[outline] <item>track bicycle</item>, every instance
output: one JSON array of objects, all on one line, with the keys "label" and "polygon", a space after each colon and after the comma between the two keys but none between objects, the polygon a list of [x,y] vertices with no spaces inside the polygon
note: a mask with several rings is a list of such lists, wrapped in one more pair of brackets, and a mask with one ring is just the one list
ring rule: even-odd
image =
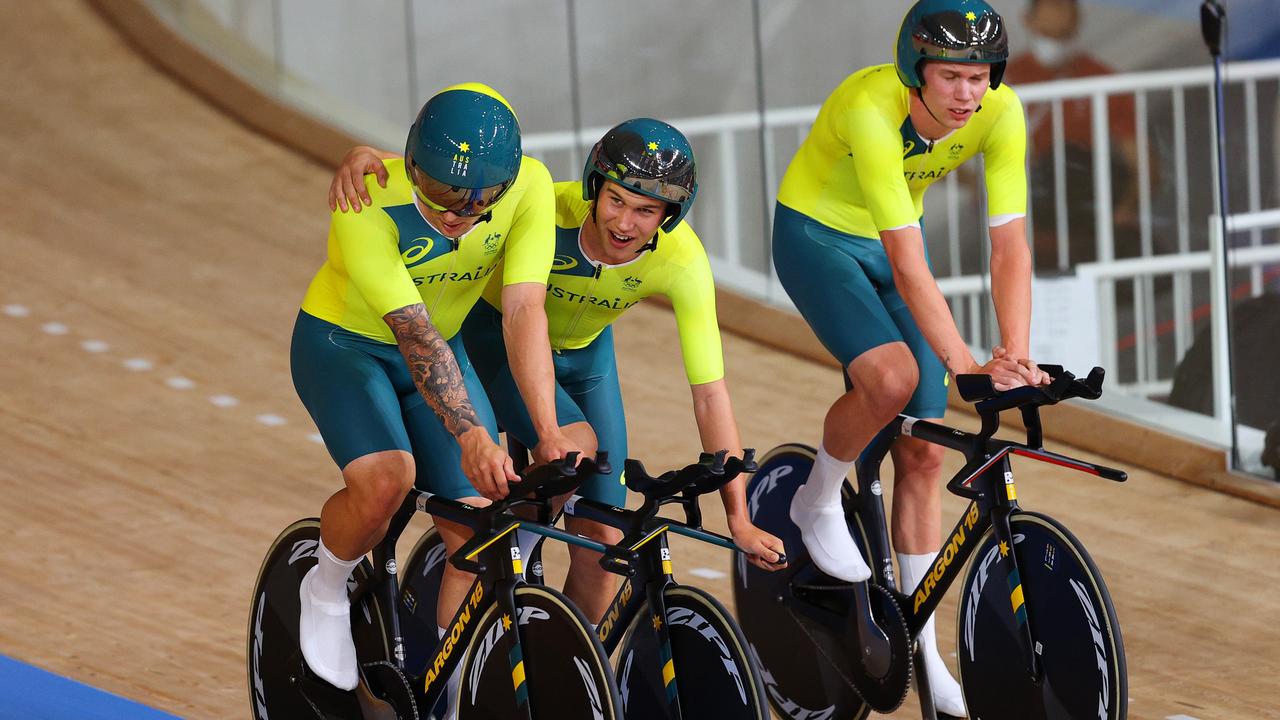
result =
[{"label": "track bicycle", "polygon": [[[790,570],[767,574],[738,561],[733,577],[739,619],[762,668],[771,703],[781,717],[801,719],[862,720],[873,710],[886,713],[902,705],[914,671],[924,719],[937,718],[919,654],[911,651],[913,640],[972,556],[961,586],[958,623],[959,678],[970,718],[985,720],[1121,720],[1127,716],[1127,680],[1124,648],[1114,608],[1101,574],[1081,542],[1056,519],[1020,508],[1009,458],[1018,455],[1122,482],[1125,472],[1044,450],[1039,408],[1073,397],[1098,399],[1105,374],[1097,367],[1083,380],[1057,366],[1039,365],[1051,378],[1050,385],[996,392],[988,375],[960,375],[956,385],[963,399],[974,403],[982,425],[976,434],[901,415],[876,436],[858,460],[856,492],[846,484],[842,491],[847,525],[874,574],[869,582],[849,584],[827,576],[813,565],[787,512],[795,490],[807,480],[816,451],[800,444],[781,445],[766,455],[748,488],[749,513],[756,525],[777,535],[793,550]],[[947,484],[947,490],[971,501],[939,550],[932,569],[916,588],[901,592],[896,587],[879,478],[880,464],[900,434],[961,451],[968,462]],[[1026,430],[1026,443],[994,438],[1003,411],[1019,410]]]},{"label": "track bicycle", "polygon": [[[362,558],[348,583],[353,631],[360,669],[360,683],[353,692],[342,691],[313,675],[303,660],[298,642],[298,586],[313,564],[319,541],[319,521],[313,517],[293,523],[274,541],[259,572],[250,613],[247,658],[251,702],[254,720],[313,718],[320,720],[418,720],[442,713],[446,703],[456,707],[459,720],[488,718],[601,720],[619,717],[618,690],[605,652],[583,614],[555,589],[524,583],[515,529],[522,529],[603,552],[612,563],[625,564],[618,552],[599,543],[518,517],[511,510],[524,505],[540,505],[575,489],[584,476],[597,470],[596,462],[573,453],[567,459],[528,471],[505,498],[482,509],[413,489],[391,522],[385,538],[373,549],[373,562]],[[426,512],[468,526],[476,532],[449,560],[477,577],[441,639],[437,641],[436,598],[415,598],[408,586],[403,594],[398,586],[395,544],[415,512]],[[448,678],[459,672],[458,696],[445,698]]]},{"label": "track bicycle", "polygon": [[[672,532],[737,552],[731,539],[703,529],[698,498],[719,489],[742,473],[755,471],[754,451],[748,449],[742,458],[726,458],[726,453],[702,454],[698,462],[652,478],[638,460],[626,460],[624,477],[627,487],[645,498],[640,508],[632,511],[576,496],[566,501],[563,513],[596,521],[622,530],[625,536],[615,547],[614,555],[601,558],[602,565],[626,577],[600,622],[596,632],[608,654],[618,651],[616,675],[622,698],[623,716],[630,720],[681,719],[768,720],[770,711],[758,669],[752,661],[742,631],[724,606],[706,591],[677,583],[673,574],[673,556],[666,536]],[[410,554],[406,569],[406,590],[427,597],[438,590],[442,547],[439,535],[430,529]],[[541,562],[535,549],[528,567],[530,582],[542,582]],[[684,512],[683,521],[658,515],[660,507],[677,504]],[[512,457],[524,457],[518,444],[512,443]]]}]

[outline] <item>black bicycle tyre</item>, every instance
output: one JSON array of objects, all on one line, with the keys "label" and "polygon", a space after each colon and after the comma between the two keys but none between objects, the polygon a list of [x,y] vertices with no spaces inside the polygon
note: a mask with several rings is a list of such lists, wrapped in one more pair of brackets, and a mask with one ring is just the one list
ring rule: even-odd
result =
[{"label": "black bicycle tyre", "polygon": [[1020,512],[1010,518],[1027,617],[1038,642],[1047,683],[1037,687],[1021,669],[1024,665],[1011,605],[1007,576],[998,560],[999,547],[993,531],[988,529],[964,577],[957,626],[960,679],[970,716],[991,720],[1035,720],[1047,717],[1116,720],[1127,718],[1127,671],[1122,637],[1114,606],[1098,568],[1081,543],[1059,522],[1038,513]]},{"label": "black bicycle tyre", "polygon": [[[319,519],[309,518],[292,523],[274,540],[265,555],[255,581],[248,622],[246,664],[252,717],[256,720],[271,720],[320,717],[311,703],[301,692],[296,679],[303,668],[298,643],[298,589],[300,581],[315,563],[314,558],[319,542]],[[371,593],[352,608],[353,633],[360,663],[390,660],[390,652],[387,634],[376,595]],[[339,716],[360,717],[355,695],[350,695],[350,708],[324,708],[326,712]],[[372,567],[366,558],[353,569],[353,581],[362,581],[372,573]]]},{"label": "black bicycle tyre", "polygon": [[[719,720],[769,720],[769,705],[759,671],[752,659],[745,636],[723,605],[707,592],[695,587],[672,585],[665,588],[666,623],[671,639],[671,657],[682,716],[686,720],[715,717]],[[625,634],[618,658],[617,677],[623,697],[623,716],[629,720],[645,720],[669,717],[669,705],[665,679],[667,670],[657,643],[652,606],[646,601]]]},{"label": "black bicycle tyre", "polygon": [[[585,617],[559,592],[544,586],[520,585],[514,590],[518,618],[509,618],[499,604],[488,604],[477,625],[475,638],[467,647],[460,666],[458,720],[476,720],[509,717],[515,705],[517,688],[514,681],[523,671],[523,684],[534,720],[611,720],[620,716],[619,694],[607,656]],[[513,629],[519,630],[521,657],[512,658],[502,651],[501,635]]]},{"label": "black bicycle tyre", "polygon": [[[832,720],[863,720],[872,712],[843,676],[852,671],[836,667],[844,658],[844,638],[824,633],[811,625],[803,625],[783,602],[790,599],[792,582],[799,573],[811,572],[811,564],[797,528],[787,515],[793,493],[807,478],[817,451],[803,444],[785,444],[772,449],[761,461],[747,488],[748,509],[754,525],[779,537],[788,551],[789,568],[775,572],[763,571],[740,559],[733,566],[733,588],[738,620],[760,672],[771,705],[780,717],[825,718]],[[866,557],[868,544],[861,520],[854,515],[849,530]],[[843,503],[851,516],[856,497],[847,482],[843,490]]]}]

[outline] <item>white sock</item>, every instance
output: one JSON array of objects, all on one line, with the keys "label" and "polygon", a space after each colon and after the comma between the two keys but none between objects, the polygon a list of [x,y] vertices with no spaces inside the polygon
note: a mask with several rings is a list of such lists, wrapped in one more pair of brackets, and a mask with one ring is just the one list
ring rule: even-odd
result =
[{"label": "white sock", "polygon": [[810,506],[841,504],[841,489],[855,461],[846,461],[837,459],[830,455],[824,445],[819,445],[813,466],[806,484],[797,493],[804,493],[803,501]]},{"label": "white sock", "polygon": [[325,544],[322,537],[319,543],[317,558],[317,570],[310,587],[313,596],[322,602],[335,603],[345,602],[348,598],[347,583],[353,567],[359,563],[362,557],[347,561],[337,558]]},{"label": "white sock", "polygon": [[[932,615],[920,630],[917,640],[922,650],[927,674],[937,710],[957,717],[967,717],[961,689],[938,652],[934,619]],[[900,570],[901,590],[909,593],[932,568],[937,553],[916,554],[896,553]]]}]

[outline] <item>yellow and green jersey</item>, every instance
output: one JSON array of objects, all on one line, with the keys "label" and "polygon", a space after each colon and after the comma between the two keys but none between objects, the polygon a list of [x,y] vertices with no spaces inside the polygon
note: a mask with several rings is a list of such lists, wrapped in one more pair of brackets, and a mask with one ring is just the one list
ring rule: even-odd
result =
[{"label": "yellow and green jersey", "polygon": [[[675,312],[686,374],[691,385],[720,380],[724,375],[721,343],[715,308],[714,283],[707,255],[697,235],[684,221],[669,233],[659,231],[654,248],[640,253],[634,260],[620,265],[607,265],[588,259],[581,246],[580,233],[590,213],[590,202],[583,199],[581,182],[555,183],[555,257],[547,283],[546,311],[552,350],[583,349],[624,312],[652,294],[667,296]],[[483,296],[493,306],[501,311],[501,285],[491,280]]]},{"label": "yellow and green jersey", "polygon": [[868,67],[849,76],[823,103],[812,130],[790,163],[779,190],[778,202],[839,231],[867,238],[879,238],[879,232],[917,223],[923,214],[923,194],[929,186],[978,153],[984,155],[988,210],[991,218],[1024,215],[1026,211],[1025,122],[1020,100],[1006,84],[985,93],[980,108],[963,127],[932,143],[920,137],[909,118],[909,88],[903,85],[891,64]]},{"label": "yellow and green jersey", "polygon": [[328,241],[328,257],[309,286],[301,307],[306,313],[372,339],[394,344],[395,338],[383,318],[389,312],[414,304],[424,304],[435,327],[446,340],[453,337],[490,280],[500,285],[528,282],[546,283],[554,252],[554,198],[550,174],[538,160],[525,156],[515,183],[485,220],[457,240],[446,237],[424,220],[413,200],[413,192],[401,159],[384,161],[390,179],[383,189],[372,174],[364,177],[373,204],[359,213],[336,210],[332,216]]}]

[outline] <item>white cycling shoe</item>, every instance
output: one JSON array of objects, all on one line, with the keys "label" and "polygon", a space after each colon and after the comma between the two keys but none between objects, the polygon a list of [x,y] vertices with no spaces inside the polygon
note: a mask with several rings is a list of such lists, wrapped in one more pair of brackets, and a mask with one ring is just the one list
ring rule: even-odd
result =
[{"label": "white cycling shoe", "polygon": [[316,599],[311,590],[311,583],[318,569],[313,567],[302,580],[299,591],[300,607],[299,641],[303,657],[309,668],[318,676],[338,688],[344,690],[352,690],[358,685],[358,665],[350,624],[350,604],[345,599],[341,602],[327,602]]},{"label": "white cycling shoe", "polygon": [[935,653],[925,652],[925,664],[936,711],[958,718],[968,718],[960,685],[952,676],[939,655]]},{"label": "white cycling shoe", "polygon": [[789,517],[801,531],[803,543],[815,565],[826,574],[848,582],[863,582],[871,578],[871,573],[848,529],[841,503],[811,505],[805,497],[806,486],[801,486],[794,495],[789,510]]}]

